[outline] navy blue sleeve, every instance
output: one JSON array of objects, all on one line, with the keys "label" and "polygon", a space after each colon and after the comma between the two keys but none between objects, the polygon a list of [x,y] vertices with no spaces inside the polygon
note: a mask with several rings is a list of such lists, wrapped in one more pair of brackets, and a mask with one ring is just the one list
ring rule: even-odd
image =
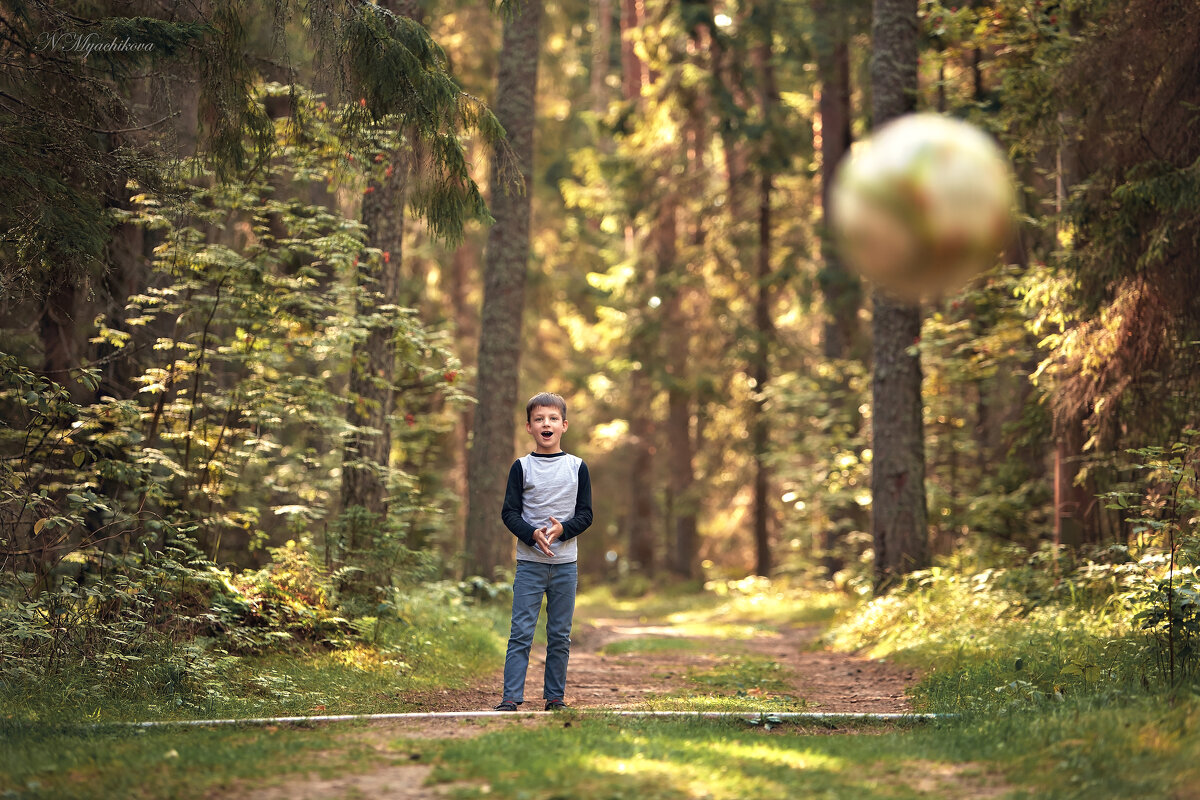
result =
[{"label": "navy blue sleeve", "polygon": [[501,515],[505,525],[518,539],[530,547],[535,545],[533,536],[535,528],[522,518],[524,485],[523,472],[519,460],[514,462],[510,470]]},{"label": "navy blue sleeve", "polygon": [[590,481],[590,475],[586,463],[580,463],[578,478],[578,490],[574,514],[572,518],[562,523],[563,529],[561,540],[566,541],[582,533],[591,525],[593,520],[592,499]]}]

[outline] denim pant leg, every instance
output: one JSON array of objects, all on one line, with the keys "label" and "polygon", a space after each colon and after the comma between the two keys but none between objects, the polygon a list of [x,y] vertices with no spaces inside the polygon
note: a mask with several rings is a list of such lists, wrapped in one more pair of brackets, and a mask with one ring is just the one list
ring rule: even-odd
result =
[{"label": "denim pant leg", "polygon": [[548,565],[518,560],[513,585],[513,600],[510,635],[505,659],[503,695],[502,699],[522,703],[530,652],[540,610],[543,595],[547,589]]},{"label": "denim pant leg", "polygon": [[551,565],[547,593],[547,649],[544,682],[544,698],[548,700],[564,700],[572,621],[577,591],[577,562]]}]

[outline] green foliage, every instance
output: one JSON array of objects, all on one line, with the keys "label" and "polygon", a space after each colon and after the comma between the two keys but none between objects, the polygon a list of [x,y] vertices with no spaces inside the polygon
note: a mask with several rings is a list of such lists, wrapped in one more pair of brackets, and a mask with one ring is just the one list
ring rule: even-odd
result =
[{"label": "green foliage", "polygon": [[361,103],[348,105],[344,117],[350,130],[370,127],[401,131],[407,138],[413,155],[417,158],[416,183],[410,198],[413,214],[426,220],[431,235],[453,245],[461,242],[466,221],[491,219],[487,206],[472,176],[459,135],[463,131],[476,132],[483,143],[497,152],[498,171],[495,178],[499,184],[514,182],[519,178],[498,120],[482,102],[464,92],[449,71],[446,55],[419,22],[391,12],[376,4],[356,4],[344,20],[340,35],[340,55],[352,84],[362,87]]},{"label": "green foliage", "polygon": [[502,656],[500,633],[508,619],[499,606],[477,603],[454,584],[438,583],[389,595],[370,616],[340,617],[325,592],[330,578],[314,568],[298,548],[279,548],[272,567],[236,575],[211,569],[189,573],[191,606],[172,601],[181,593],[179,585],[124,582],[129,591],[144,594],[156,587],[162,596],[157,603],[142,601],[140,618],[131,609],[104,621],[85,617],[106,595],[69,592],[0,610],[5,633],[0,639],[0,698],[13,720],[50,722],[80,720],[87,715],[99,720],[305,714],[327,709],[332,713],[368,713],[409,709],[407,692],[462,685],[467,679],[493,667]]},{"label": "green foliage", "polygon": [[227,571],[218,572],[219,583],[211,579],[215,588],[211,601],[214,630],[222,647],[239,654],[263,653],[283,647],[323,645],[327,647],[344,646],[353,630],[349,621],[342,617],[336,605],[332,578],[320,565],[308,546],[290,540],[285,546],[270,549],[272,562],[261,569],[232,574]]},{"label": "green foliage", "polygon": [[[181,55],[219,32],[192,19],[161,20],[107,13],[87,2],[6,4],[6,40],[10,54],[0,67],[0,88],[9,101],[0,114],[0,190],[7,199],[0,214],[0,288],[6,294],[39,296],[82,284],[101,271],[114,220],[109,214],[128,178],[153,181],[159,169],[150,147],[133,133],[143,122],[132,113],[119,88],[149,66],[170,70]],[[137,47],[112,51],[112,42],[124,43],[127,36]]]},{"label": "green foliage", "polygon": [[[1096,559],[1074,559],[1068,551],[1048,549],[1029,555],[1012,548],[1008,564],[974,569],[961,563],[910,575],[906,585],[889,595],[871,600],[830,631],[826,641],[841,649],[854,649],[934,668],[913,694],[920,707],[931,711],[996,713],[1046,708],[1066,700],[1075,703],[1126,702],[1195,680],[1194,572],[1174,576],[1176,600],[1172,607],[1164,601],[1166,559],[1155,552],[1133,561],[1122,548],[1098,554]],[[1178,616],[1175,644],[1179,667],[1175,677],[1169,673],[1165,615],[1170,606]]]},{"label": "green foliage", "polygon": [[[354,262],[387,256],[365,247],[362,226],[321,205],[303,203],[267,180],[216,182],[196,164],[195,179],[165,194],[141,193],[120,219],[155,232],[154,279],[129,301],[124,317],[98,319],[95,341],[134,373],[135,398],[98,367],[80,371],[79,380],[100,398],[89,405],[72,402],[70,388],[34,374],[9,354],[0,354],[0,404],[6,409],[0,429],[0,553],[6,566],[0,581],[1,652],[6,655],[0,675],[21,684],[48,670],[99,692],[133,683],[192,707],[212,700],[229,653],[248,654],[302,646],[347,646],[358,635],[337,606],[336,583],[305,545],[273,548],[270,565],[240,574],[214,569],[216,559],[314,529],[338,493],[339,440],[348,429],[338,383],[354,344],[367,336],[371,323],[352,312],[360,303],[393,322],[398,373],[405,390],[396,413],[408,423],[402,437],[406,463],[420,468],[454,419],[437,410],[462,395],[455,382],[459,365],[443,339],[424,328],[411,310],[373,303],[373,289],[352,281]],[[386,549],[353,554],[355,562],[382,565],[384,584],[433,578],[440,568],[427,546],[437,531],[443,496],[400,469],[384,465],[393,502]],[[300,131],[281,121],[279,176],[298,185],[364,182],[363,170],[346,168],[345,147],[328,122],[308,128],[306,149],[295,148]],[[320,100],[300,90],[296,100],[317,115]],[[209,647],[190,643],[198,635],[212,639]]]},{"label": "green foliage", "polygon": [[1157,641],[1160,667],[1171,683],[1192,676],[1200,664],[1200,563],[1200,431],[1188,429],[1184,433],[1185,438],[1168,446],[1151,446],[1130,451],[1138,471],[1144,478],[1141,489],[1109,492],[1106,497],[1111,506],[1130,516],[1124,518],[1132,527],[1130,533],[1146,553],[1139,563],[1138,582],[1121,597],[1136,612],[1133,621]]},{"label": "green foliage", "polygon": [[994,542],[1014,542],[1035,550],[1046,531],[1050,512],[1050,488],[1044,480],[1041,449],[1050,425],[1039,408],[1044,399],[1026,379],[1037,359],[1036,343],[1027,327],[1027,314],[1016,294],[1025,279],[1018,269],[1009,267],[988,272],[931,312],[923,322],[919,348],[924,378],[927,481],[931,526],[935,527],[938,549],[945,553],[973,537],[983,536]]}]

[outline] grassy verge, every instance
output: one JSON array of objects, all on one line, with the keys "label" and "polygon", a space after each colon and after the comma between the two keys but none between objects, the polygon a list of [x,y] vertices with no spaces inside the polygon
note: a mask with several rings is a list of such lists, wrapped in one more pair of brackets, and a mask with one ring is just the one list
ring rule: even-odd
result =
[{"label": "grassy verge", "polygon": [[66,670],[45,681],[0,684],[0,798],[131,798],[206,797],[244,782],[255,784],[297,773],[334,774],[363,771],[385,762],[387,755],[347,734],[347,727],[169,728],[140,730],[103,723],[151,719],[200,719],[412,711],[414,694],[464,686],[471,677],[495,668],[503,658],[499,630],[508,618],[500,607],[452,605],[414,595],[399,617],[373,627],[369,643],[350,644],[335,650],[296,650],[246,658],[196,659],[197,664],[217,665],[213,670],[185,676],[190,683],[176,694],[148,659],[141,659],[117,680],[97,681],[84,669]]},{"label": "grassy verge", "polygon": [[[461,687],[472,677],[495,667],[503,658],[500,630],[507,627],[507,613],[497,605],[445,605],[436,597],[413,596],[399,618],[377,623],[363,641],[347,642],[337,649],[296,648],[263,655],[232,657],[203,652],[201,643],[189,644],[195,656],[163,659],[169,666],[150,658],[139,658],[123,673],[98,680],[85,666],[62,670],[47,680],[0,682],[0,721],[61,723],[167,719],[198,719],[290,715],[394,712],[413,710],[405,697],[428,690]],[[168,669],[178,671],[178,676],[162,674]]]},{"label": "grassy verge", "polygon": [[204,797],[217,790],[233,788],[241,783],[259,783],[301,773],[329,775],[368,768],[378,757],[368,745],[347,740],[343,732],[333,727],[302,730],[291,728],[203,728],[137,730],[109,727],[100,729],[8,723],[0,723],[0,797],[43,798],[141,798]]}]

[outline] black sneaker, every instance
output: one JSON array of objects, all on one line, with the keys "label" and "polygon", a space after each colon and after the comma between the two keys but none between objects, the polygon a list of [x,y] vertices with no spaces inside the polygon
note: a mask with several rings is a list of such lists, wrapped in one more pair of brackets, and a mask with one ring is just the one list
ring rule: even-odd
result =
[{"label": "black sneaker", "polygon": [[545,711],[558,711],[567,709],[569,707],[561,700],[548,700],[545,706]]},{"label": "black sneaker", "polygon": [[494,707],[494,711],[511,712],[518,711],[518,705],[513,701],[505,700]]}]

